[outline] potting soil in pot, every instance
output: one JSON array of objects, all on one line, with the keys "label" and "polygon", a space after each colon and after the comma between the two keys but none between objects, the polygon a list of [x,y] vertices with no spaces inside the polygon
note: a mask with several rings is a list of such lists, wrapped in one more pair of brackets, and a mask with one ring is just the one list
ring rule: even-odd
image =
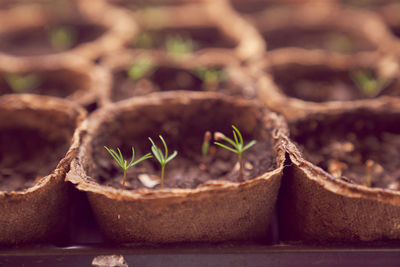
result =
[{"label": "potting soil in pot", "polygon": [[48,135],[35,129],[12,127],[14,128],[4,128],[0,129],[0,145],[1,149],[0,160],[0,191],[19,191],[30,187],[35,183],[37,179],[49,174],[54,170],[58,163],[64,156],[70,144],[64,138],[58,137],[50,139]]},{"label": "potting soil in pot", "polygon": [[399,190],[400,175],[400,171],[398,167],[398,161],[400,150],[400,128],[393,117],[383,116],[378,116],[361,111],[354,114],[341,116],[331,121],[327,121],[318,124],[315,121],[311,120],[305,124],[295,126],[294,133],[295,140],[302,145],[305,158],[309,160],[316,165],[321,167],[336,177],[351,183],[355,183],[372,187],[376,187]]}]

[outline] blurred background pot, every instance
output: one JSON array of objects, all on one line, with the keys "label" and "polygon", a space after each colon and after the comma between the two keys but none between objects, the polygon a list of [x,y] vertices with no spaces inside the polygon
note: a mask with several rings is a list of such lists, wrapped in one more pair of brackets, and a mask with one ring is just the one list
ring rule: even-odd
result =
[{"label": "blurred background pot", "polygon": [[85,107],[89,110],[93,110],[99,105],[103,105],[105,101],[105,93],[110,85],[111,81],[109,73],[102,68],[91,63],[82,58],[72,56],[61,59],[57,57],[46,57],[33,60],[9,58],[0,56],[0,94],[22,94],[26,93],[42,95],[68,99]]},{"label": "blurred background pot", "polygon": [[372,54],[360,56],[352,55],[337,55],[322,51],[308,51],[304,49],[288,48],[269,52],[263,60],[252,68],[252,73],[259,77],[257,87],[259,98],[270,108],[281,113],[289,120],[295,120],[299,118],[306,118],[309,114],[318,113],[324,110],[335,110],[344,107],[350,107],[357,102],[363,102],[367,103],[374,102],[381,98],[390,97],[396,97],[400,96],[399,71],[399,65],[394,57],[377,54]]},{"label": "blurred background pot", "polygon": [[78,55],[87,59],[93,60],[106,53],[122,47],[123,44],[128,41],[135,32],[136,28],[134,21],[121,12],[116,9],[103,5],[101,1],[78,1],[46,1],[28,4],[16,5],[10,8],[0,10],[0,51],[3,56],[23,58],[27,58],[43,56],[53,55],[64,56],[68,57],[72,54]]},{"label": "blurred background pot", "polygon": [[239,61],[229,53],[217,52],[219,51],[192,54],[181,60],[175,59],[160,51],[155,50],[151,51],[143,50],[123,50],[114,53],[102,61],[102,65],[111,72],[113,79],[111,90],[106,93],[111,102],[119,101],[131,97],[149,94],[154,92],[179,90],[190,91],[218,92],[230,95],[240,96],[249,99],[256,99],[257,93],[254,81],[240,65]]}]

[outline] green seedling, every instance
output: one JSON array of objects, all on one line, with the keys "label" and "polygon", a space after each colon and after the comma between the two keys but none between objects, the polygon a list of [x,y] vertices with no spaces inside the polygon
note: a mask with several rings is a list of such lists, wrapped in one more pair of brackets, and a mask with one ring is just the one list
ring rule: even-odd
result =
[{"label": "green seedling", "polygon": [[355,84],[359,89],[363,95],[369,98],[371,98],[375,97],[389,84],[388,80],[381,78],[374,78],[372,73],[370,72],[372,71],[362,70],[353,71],[350,75],[352,79]]},{"label": "green seedling", "polygon": [[219,83],[226,80],[227,78],[227,74],[223,69],[213,68],[198,68],[193,71],[195,75],[203,81],[203,86],[206,90],[210,91],[211,90],[216,90],[218,83]]},{"label": "green seedling", "polygon": [[165,165],[177,156],[177,151],[175,150],[172,154],[168,156],[168,149],[165,141],[161,135],[159,135],[164,147],[164,155],[161,149],[157,147],[151,138],[149,138],[149,139],[152,144],[152,145],[151,149],[154,156],[160,164],[161,166],[161,188],[164,188],[164,179]]},{"label": "green seedling", "polygon": [[144,31],[139,34],[135,40],[134,38],[133,46],[134,48],[145,49],[149,49],[154,47],[154,37],[152,33]]},{"label": "green seedling", "polygon": [[27,74],[23,74],[11,73],[5,75],[4,78],[11,89],[14,93],[28,93],[39,87],[42,81],[39,75],[33,73]]},{"label": "green seedling", "polygon": [[354,51],[354,47],[352,42],[350,38],[347,35],[338,33],[327,34],[328,48],[328,49],[335,52],[344,53],[350,53]]},{"label": "green seedling", "polygon": [[243,162],[242,153],[246,150],[253,146],[256,142],[255,140],[250,141],[247,145],[244,145],[242,136],[239,130],[233,125],[232,124],[234,140],[231,139],[227,137],[223,134],[219,132],[214,133],[214,139],[217,140],[223,140],[227,142],[233,146],[231,147],[230,147],[226,145],[219,142],[215,142],[213,143],[237,154],[238,155],[239,171],[239,175],[238,179],[239,181],[243,181]]},{"label": "green seedling", "polygon": [[70,48],[76,43],[77,35],[76,31],[73,27],[67,26],[58,26],[50,29],[48,35],[49,41],[52,47],[57,51],[64,51]]},{"label": "green seedling", "polygon": [[154,72],[155,68],[155,65],[152,59],[147,57],[140,57],[131,65],[127,71],[127,74],[129,78],[135,81],[150,75]]},{"label": "green seedling", "polygon": [[174,35],[172,36],[167,36],[165,42],[165,48],[168,54],[174,57],[179,59],[182,55],[188,54],[194,51],[195,47],[195,43],[191,38],[185,37],[178,35]]},{"label": "green seedling", "polygon": [[123,170],[123,177],[122,188],[125,188],[126,178],[126,173],[128,169],[141,162],[152,157],[151,153],[148,153],[139,159],[135,161],[134,160],[135,156],[135,152],[133,146],[132,149],[132,158],[129,164],[128,164],[127,160],[124,159],[121,152],[119,148],[117,148],[118,153],[112,149],[107,148],[109,147],[104,146],[104,147],[117,163]]}]

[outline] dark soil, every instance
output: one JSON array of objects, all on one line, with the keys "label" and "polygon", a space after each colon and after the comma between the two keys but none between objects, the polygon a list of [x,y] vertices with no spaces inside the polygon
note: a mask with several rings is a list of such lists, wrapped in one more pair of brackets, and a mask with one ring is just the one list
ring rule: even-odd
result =
[{"label": "dark soil", "polygon": [[[184,40],[188,40],[188,39],[193,41],[193,52],[205,48],[228,48],[230,49],[236,47],[236,42],[223,35],[223,33],[216,27],[209,26],[211,27],[174,28],[166,28],[158,30],[142,32],[139,36],[135,39],[133,44],[134,48],[153,49],[166,49],[166,40],[169,38],[181,38]],[[150,40],[150,42],[143,40],[145,35],[146,40]]]},{"label": "dark soil", "polygon": [[34,129],[10,128],[0,129],[0,191],[19,191],[31,187],[39,178],[50,174],[56,167],[58,163],[64,156],[67,151],[69,145],[68,141],[60,139],[51,139],[46,135]]},{"label": "dark soil", "polygon": [[[242,154],[247,163],[244,175],[245,180],[254,178],[261,174],[276,168],[276,152],[273,147],[269,132],[261,121],[259,110],[251,106],[236,106],[229,102],[219,98],[206,101],[192,101],[190,106],[186,103],[168,103],[164,105],[151,105],[143,107],[139,110],[122,113],[103,122],[91,141],[88,162],[83,165],[87,174],[101,184],[109,184],[121,189],[122,170],[103,147],[106,146],[115,149],[119,146],[124,157],[130,159],[132,154],[130,146],[134,146],[137,158],[151,151],[151,144],[147,137],[152,138],[157,145],[161,145],[159,134],[163,136],[168,146],[169,155],[175,150],[179,151],[177,157],[166,165],[165,182],[165,187],[194,188],[208,181],[220,179],[234,181],[238,179],[238,170],[234,167],[237,160],[237,155],[222,148],[210,148],[210,155],[204,159],[201,152],[204,133],[208,131],[213,133],[217,131],[223,132],[227,137],[232,137],[232,131],[231,124],[236,125],[241,132],[246,144],[252,139],[257,140],[255,145]],[[129,189],[143,187],[137,178],[139,173],[160,176],[160,164],[154,159],[149,159],[131,168],[128,172]],[[258,126],[250,131],[249,125]]]},{"label": "dark soil", "polygon": [[397,0],[378,1],[372,0],[339,0],[340,4],[343,5],[354,8],[358,8],[369,9],[373,10],[378,8],[386,4],[388,4],[392,2],[394,2]]},{"label": "dark soil", "polygon": [[[165,187],[172,188],[194,188],[209,181],[216,180],[222,180],[236,182],[238,178],[238,166],[235,166],[237,162],[237,155],[222,148],[213,147],[211,150],[216,152],[212,155],[208,155],[205,159],[202,155],[200,151],[187,151],[185,154],[182,150],[178,150],[178,156],[166,165],[165,178]],[[266,142],[259,142],[243,154],[245,162],[244,180],[249,180],[275,168],[274,157],[270,144]],[[112,186],[120,189],[123,178],[122,170],[116,164],[111,157],[107,154],[96,162],[102,168],[96,176],[99,183]],[[130,169],[127,173],[127,189],[136,189],[144,187],[137,177],[141,174],[147,174],[156,177],[160,177],[160,167],[158,163],[155,159],[149,159]],[[127,157],[132,155],[126,152]],[[149,141],[149,152],[151,146]],[[143,155],[143,151],[138,155]]]},{"label": "dark soil", "polygon": [[[83,89],[87,86],[87,78],[81,74],[72,71],[66,70],[56,70],[54,71],[47,71],[27,73],[18,73],[17,75],[20,77],[27,77],[27,75],[33,75],[37,80],[37,82],[24,90],[20,91],[15,91],[10,85],[9,81],[6,80],[10,77],[8,73],[2,73],[0,76],[0,95],[14,93],[28,93],[42,95],[59,97],[64,98],[71,95],[76,91]],[[15,73],[10,74],[15,76]]]},{"label": "dark soil", "polygon": [[233,8],[240,13],[244,14],[248,14],[250,15],[255,13],[259,13],[261,11],[269,8],[279,6],[286,5],[288,4],[283,3],[279,3],[279,1],[268,1],[264,0],[262,1],[258,1],[254,0],[254,1],[231,0],[230,3],[231,3]]},{"label": "dark soil", "polygon": [[0,51],[18,56],[31,56],[52,54],[57,53],[62,51],[55,49],[51,44],[49,38],[49,33],[52,27],[54,26],[74,29],[74,41],[70,48],[73,48],[83,43],[89,42],[94,40],[101,36],[105,31],[104,27],[84,22],[78,22],[76,23],[65,23],[57,25],[38,27],[29,28],[0,35]]},{"label": "dark soil", "polygon": [[[354,71],[364,70],[365,69],[343,70],[336,70],[324,65],[315,65],[311,66],[295,64],[289,64],[287,65],[277,66],[270,69],[276,83],[283,93],[290,97],[297,98],[307,101],[317,102],[336,101],[348,101],[360,99],[366,99],[372,97],[365,94],[356,84],[353,80],[352,75]],[[400,96],[400,87],[397,80],[388,82],[387,86],[375,97],[385,95]],[[373,73],[373,70],[367,70],[366,71]]]},{"label": "dark soil", "polygon": [[149,8],[167,6],[180,6],[185,1],[173,0],[163,0],[165,1],[159,0],[107,0],[112,4],[113,4],[126,8],[130,9],[135,10],[142,8]]},{"label": "dark soil", "polygon": [[312,29],[306,29],[299,27],[291,27],[289,28],[279,29],[263,32],[264,39],[266,40],[269,51],[270,50],[287,47],[296,47],[308,49],[322,49],[334,52],[342,53],[346,54],[364,51],[370,51],[375,49],[376,47],[362,36],[355,33],[350,34],[348,33],[342,32],[324,27]]},{"label": "dark soil", "polygon": [[399,165],[397,160],[400,156],[400,126],[394,117],[389,115],[376,116],[366,111],[361,114],[348,114],[321,122],[318,127],[317,121],[313,120],[298,124],[293,127],[294,138],[302,147],[305,158],[320,167],[329,172],[334,176],[348,182],[366,185],[369,176],[372,181],[371,186],[396,190],[400,190],[400,172]]},{"label": "dark soil", "polygon": [[121,70],[113,72],[114,82],[112,92],[112,101],[117,101],[126,99],[130,97],[144,95],[154,92],[178,90],[199,91],[217,91],[229,95],[242,95],[243,89],[228,78],[215,84],[206,84],[192,71],[184,69],[164,66],[159,66],[156,70],[143,78],[136,81],[129,78],[126,70]]},{"label": "dark soil", "polygon": [[394,26],[390,26],[389,24],[389,28],[394,35],[399,38],[400,38],[400,25]]}]

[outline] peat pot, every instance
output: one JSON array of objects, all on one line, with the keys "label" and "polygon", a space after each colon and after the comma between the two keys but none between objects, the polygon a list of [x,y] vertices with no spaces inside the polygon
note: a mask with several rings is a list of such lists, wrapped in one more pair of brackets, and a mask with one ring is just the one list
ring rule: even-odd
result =
[{"label": "peat pot", "polygon": [[49,1],[50,3],[23,5],[0,11],[0,55],[7,56],[13,58],[26,58],[34,60],[38,57],[53,55],[69,57],[73,54],[92,60],[96,59],[104,54],[120,48],[128,41],[132,38],[136,31],[136,25],[131,18],[118,10],[105,5],[100,1]]},{"label": "peat pot", "polygon": [[17,94],[26,93],[64,98],[77,103],[89,109],[93,109],[98,105],[104,105],[105,93],[110,85],[111,79],[110,74],[101,67],[95,65],[90,62],[78,57],[70,56],[61,59],[57,57],[45,57],[34,60],[9,58],[0,56],[0,95],[7,94]]},{"label": "peat pot", "polygon": [[259,63],[253,66],[253,72],[258,72],[257,90],[261,100],[271,109],[284,115],[288,121],[304,118],[311,114],[329,110],[336,110],[345,107],[351,107],[358,102],[366,104],[376,102],[381,98],[390,97],[400,97],[399,65],[394,57],[375,54],[371,54],[363,56],[331,54],[325,51],[308,50],[295,48],[288,48],[269,52]]},{"label": "peat pot", "polygon": [[283,240],[295,240],[329,242],[351,242],[393,240],[400,238],[400,205],[398,155],[400,148],[400,128],[398,122],[400,118],[400,103],[395,99],[382,99],[377,102],[368,104],[357,103],[352,107],[312,115],[292,123],[291,130],[292,138],[297,144],[296,146],[286,139],[286,147],[292,163],[285,173],[281,187],[279,211],[281,236]]},{"label": "peat pot", "polygon": [[241,96],[245,98],[254,99],[257,95],[255,83],[255,79],[251,78],[240,64],[238,60],[230,55],[222,52],[208,52],[200,54],[192,54],[183,60],[177,60],[168,56],[164,53],[160,51],[134,50],[121,50],[103,59],[102,64],[112,75],[112,86],[106,87],[111,90],[104,90],[110,103],[126,99],[130,97],[134,97],[160,91],[171,91],[175,90],[196,91],[217,92],[229,95]]},{"label": "peat pot", "polygon": [[65,175],[69,168],[70,162],[78,146],[78,138],[72,138],[76,128],[85,115],[84,110],[77,105],[67,101],[55,98],[31,95],[5,95],[0,97],[0,235],[0,245],[41,242],[57,242],[65,240],[68,226],[69,185],[64,181]]},{"label": "peat pot", "polygon": [[[153,93],[146,97],[137,97],[108,106],[95,112],[86,123],[87,134],[67,176],[67,180],[75,184],[78,189],[86,192],[97,221],[104,236],[109,240],[116,242],[140,242],[161,243],[184,242],[216,242],[230,240],[266,240],[268,233],[268,228],[274,208],[283,168],[284,154],[280,144],[281,135],[287,131],[284,122],[273,113],[263,110],[253,102],[212,93],[180,92]],[[147,137],[152,138],[156,144],[160,144],[159,133],[164,137],[170,152],[177,150],[178,156],[168,163],[165,169],[165,188],[147,181],[156,181],[160,173],[160,168],[155,158],[146,160],[128,170],[124,190],[121,185],[122,173],[104,147],[120,148],[123,155],[131,155],[131,145],[135,148],[136,155],[141,156],[150,151],[151,145]],[[231,137],[232,133],[231,125],[235,125],[241,131],[246,144],[252,139],[257,140],[256,144],[244,152],[243,182],[238,180],[237,154],[211,144],[208,154],[202,156],[203,137],[206,131],[220,131]]]}]

